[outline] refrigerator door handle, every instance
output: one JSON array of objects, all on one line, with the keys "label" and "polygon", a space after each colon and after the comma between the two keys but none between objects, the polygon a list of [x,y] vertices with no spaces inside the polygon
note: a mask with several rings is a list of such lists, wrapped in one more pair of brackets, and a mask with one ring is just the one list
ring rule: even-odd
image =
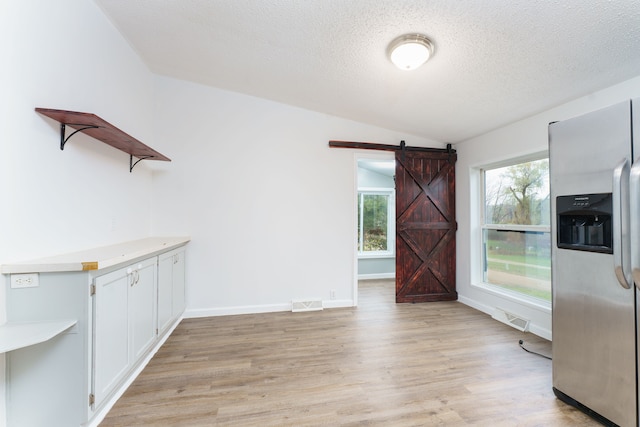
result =
[{"label": "refrigerator door handle", "polygon": [[[640,236],[640,158],[638,158],[631,168],[629,180],[629,187],[630,195],[629,199],[630,205],[629,209],[630,217],[630,236]],[[630,247],[631,263],[632,277],[639,290],[640,288],[640,238],[630,239]]]},{"label": "refrigerator door handle", "polygon": [[632,278],[629,269],[630,264],[629,213],[629,162],[625,157],[616,167],[613,172],[613,191],[612,195],[613,213],[613,243],[614,269],[616,277],[621,286],[627,289],[631,287]]}]

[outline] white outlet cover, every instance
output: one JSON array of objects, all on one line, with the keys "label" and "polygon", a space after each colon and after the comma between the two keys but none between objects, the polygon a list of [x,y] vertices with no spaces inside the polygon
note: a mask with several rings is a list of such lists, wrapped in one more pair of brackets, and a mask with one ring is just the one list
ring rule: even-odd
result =
[{"label": "white outlet cover", "polygon": [[12,289],[28,288],[39,287],[39,277],[38,273],[27,273],[25,274],[11,274],[11,281],[10,285]]}]

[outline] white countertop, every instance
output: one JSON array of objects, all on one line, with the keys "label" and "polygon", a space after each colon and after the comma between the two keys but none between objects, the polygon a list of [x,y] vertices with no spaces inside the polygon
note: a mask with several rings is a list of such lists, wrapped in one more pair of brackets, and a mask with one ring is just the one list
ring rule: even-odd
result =
[{"label": "white countertop", "polygon": [[104,269],[142,257],[155,255],[184,245],[190,241],[190,237],[151,237],[108,246],[99,247],[66,254],[20,262],[0,265],[0,272],[4,274],[47,272],[83,271]]}]

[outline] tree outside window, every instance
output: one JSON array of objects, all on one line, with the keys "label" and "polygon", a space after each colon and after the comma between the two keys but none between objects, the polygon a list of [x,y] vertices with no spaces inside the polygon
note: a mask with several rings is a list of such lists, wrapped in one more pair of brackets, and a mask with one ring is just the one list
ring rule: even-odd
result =
[{"label": "tree outside window", "polygon": [[389,254],[393,253],[394,232],[393,227],[395,220],[393,216],[393,206],[394,200],[392,196],[392,191],[360,191],[358,194],[358,251],[362,254]]},{"label": "tree outside window", "polygon": [[551,301],[550,260],[550,223],[548,169],[548,159],[541,159],[483,171],[485,184],[484,203],[483,241],[484,281],[489,284],[547,301]]}]

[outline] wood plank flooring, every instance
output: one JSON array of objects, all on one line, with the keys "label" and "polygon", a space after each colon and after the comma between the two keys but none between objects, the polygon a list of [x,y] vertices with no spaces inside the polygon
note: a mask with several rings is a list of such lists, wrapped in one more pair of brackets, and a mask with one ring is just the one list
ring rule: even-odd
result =
[{"label": "wood plank flooring", "polygon": [[582,413],[556,399],[551,388],[551,361],[523,351],[517,343],[522,338],[529,349],[550,355],[550,343],[533,335],[522,333],[460,303],[394,304],[393,281],[367,281],[361,283],[359,294],[360,307],[300,313],[273,313],[184,320],[106,417],[100,426],[304,426],[586,426],[598,424]]}]

